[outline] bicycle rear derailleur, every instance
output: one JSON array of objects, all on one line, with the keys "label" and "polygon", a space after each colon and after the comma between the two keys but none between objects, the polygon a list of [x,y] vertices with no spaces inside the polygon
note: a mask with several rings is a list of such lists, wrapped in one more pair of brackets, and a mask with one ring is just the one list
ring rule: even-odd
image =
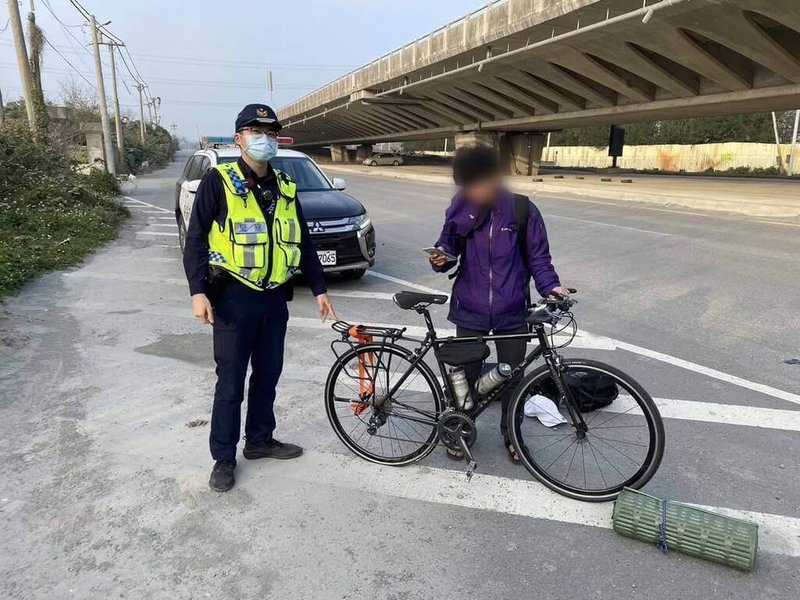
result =
[{"label": "bicycle rear derailleur", "polygon": [[461,451],[467,461],[466,477],[469,482],[478,466],[470,450],[477,437],[477,429],[474,420],[466,414],[449,409],[441,414],[438,423],[438,430],[439,438],[448,449]]}]

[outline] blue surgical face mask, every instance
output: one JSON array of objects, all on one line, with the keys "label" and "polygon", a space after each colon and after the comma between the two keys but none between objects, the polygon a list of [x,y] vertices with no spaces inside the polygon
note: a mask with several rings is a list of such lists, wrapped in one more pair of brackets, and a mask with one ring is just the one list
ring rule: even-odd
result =
[{"label": "blue surgical face mask", "polygon": [[252,159],[263,164],[267,162],[277,155],[278,147],[278,140],[263,134],[247,135],[247,147],[245,151]]}]

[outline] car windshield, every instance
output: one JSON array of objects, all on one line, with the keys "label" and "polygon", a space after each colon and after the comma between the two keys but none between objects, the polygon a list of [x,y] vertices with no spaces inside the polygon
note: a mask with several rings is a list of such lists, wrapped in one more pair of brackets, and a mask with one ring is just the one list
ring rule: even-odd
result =
[{"label": "car windshield", "polygon": [[313,161],[305,157],[279,157],[272,158],[270,163],[273,167],[288,174],[297,184],[298,192],[309,191],[331,190],[331,185],[327,179]]},{"label": "car windshield", "polygon": [[[290,175],[297,182],[298,192],[309,191],[331,190],[331,186],[328,180],[316,165],[310,159],[303,157],[275,157],[269,162],[273,167]],[[218,156],[217,161],[218,164],[230,163],[238,160],[239,156]]]}]

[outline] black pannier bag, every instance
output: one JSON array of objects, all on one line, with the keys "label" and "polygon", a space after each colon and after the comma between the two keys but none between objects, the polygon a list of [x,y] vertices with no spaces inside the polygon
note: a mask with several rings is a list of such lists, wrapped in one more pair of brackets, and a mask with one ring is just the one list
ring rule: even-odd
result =
[{"label": "black pannier bag", "polygon": [[[586,413],[609,405],[619,396],[619,388],[612,377],[600,374],[581,371],[568,371],[565,375],[565,384],[569,389],[581,412]],[[558,391],[552,378],[547,378],[539,387],[539,393],[552,400],[558,404]]]}]

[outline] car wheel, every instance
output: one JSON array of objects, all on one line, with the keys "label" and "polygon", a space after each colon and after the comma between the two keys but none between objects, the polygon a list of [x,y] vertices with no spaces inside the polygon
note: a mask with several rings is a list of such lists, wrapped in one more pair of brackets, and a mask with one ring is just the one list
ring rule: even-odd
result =
[{"label": "car wheel", "polygon": [[361,268],[359,269],[354,269],[343,271],[341,273],[343,279],[350,280],[356,280],[362,278],[365,274],[367,270],[366,268]]},{"label": "car wheel", "polygon": [[378,162],[374,160],[372,161],[371,161],[370,165],[374,167],[375,166],[377,166]]},{"label": "car wheel", "polygon": [[393,163],[393,166],[397,167],[400,164],[399,161],[395,160]]},{"label": "car wheel", "polygon": [[181,214],[178,217],[178,231],[179,245],[181,253],[183,254],[185,250],[185,247],[187,232],[184,220]]}]

